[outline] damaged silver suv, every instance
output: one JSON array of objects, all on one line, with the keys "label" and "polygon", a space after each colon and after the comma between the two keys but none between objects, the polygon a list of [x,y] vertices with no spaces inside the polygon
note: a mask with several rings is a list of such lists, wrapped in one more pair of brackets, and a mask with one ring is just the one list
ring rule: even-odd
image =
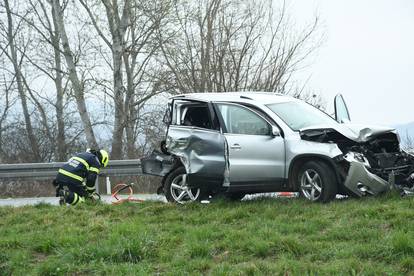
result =
[{"label": "damaged silver suv", "polygon": [[392,129],[352,125],[346,105],[341,94],[335,98],[335,118],[300,100],[287,96],[273,93],[251,92],[252,93],[200,93],[175,96],[170,99],[164,121],[168,126],[165,140],[162,144],[161,151],[154,151],[151,156],[142,159],[143,172],[164,177],[159,192],[164,193],[168,201],[182,203],[221,193],[232,199],[241,199],[245,194],[286,191],[299,192],[306,198],[312,201],[329,202],[338,194],[357,196],[375,195],[396,187],[407,192],[412,191],[414,180],[414,156],[400,150],[398,134]]}]

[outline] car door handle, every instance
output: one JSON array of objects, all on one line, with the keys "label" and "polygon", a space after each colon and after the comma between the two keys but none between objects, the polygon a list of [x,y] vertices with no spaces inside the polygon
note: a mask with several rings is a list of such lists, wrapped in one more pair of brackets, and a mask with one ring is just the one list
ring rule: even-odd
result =
[{"label": "car door handle", "polygon": [[233,145],[229,147],[232,149],[240,150],[241,148],[241,146],[240,145],[236,143],[237,144],[233,144]]}]

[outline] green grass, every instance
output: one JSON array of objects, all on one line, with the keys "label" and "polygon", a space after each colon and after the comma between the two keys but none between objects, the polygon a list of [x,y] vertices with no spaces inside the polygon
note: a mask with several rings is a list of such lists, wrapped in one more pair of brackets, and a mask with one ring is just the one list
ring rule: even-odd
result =
[{"label": "green grass", "polygon": [[189,204],[184,206],[151,202],[140,204],[127,204],[118,206],[85,204],[77,207],[59,207],[42,204],[32,207],[10,208],[0,208],[0,275],[25,275],[29,274],[46,275],[141,275],[145,274],[190,275],[208,274],[213,275],[376,275],[414,275],[414,198],[400,198],[396,194],[375,198],[339,200],[329,204],[314,204],[301,199],[270,199],[242,202],[217,201],[210,204]]}]

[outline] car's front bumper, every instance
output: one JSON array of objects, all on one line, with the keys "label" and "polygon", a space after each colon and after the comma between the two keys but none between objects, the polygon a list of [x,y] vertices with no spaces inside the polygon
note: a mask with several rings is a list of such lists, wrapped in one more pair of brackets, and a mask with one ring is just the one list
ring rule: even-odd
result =
[{"label": "car's front bumper", "polygon": [[389,180],[387,181],[376,175],[368,171],[364,163],[362,163],[355,161],[351,161],[349,169],[348,174],[343,185],[347,188],[353,193],[358,196],[371,195],[376,195],[380,193],[385,192],[391,189],[394,185],[394,178],[391,173]]}]

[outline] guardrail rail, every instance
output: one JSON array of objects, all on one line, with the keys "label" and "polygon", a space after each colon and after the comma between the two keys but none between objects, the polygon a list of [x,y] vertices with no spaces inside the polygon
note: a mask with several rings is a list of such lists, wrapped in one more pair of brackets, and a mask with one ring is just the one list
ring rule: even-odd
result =
[{"label": "guardrail rail", "polygon": [[[55,177],[59,168],[65,163],[63,162],[53,162],[51,163],[32,163],[10,164],[0,164],[0,179],[19,178],[48,179]],[[142,175],[141,164],[140,159],[133,159],[129,160],[111,160],[106,168],[101,169],[99,176],[137,176]]]},{"label": "guardrail rail", "polygon": [[[65,163],[63,162],[52,162],[50,163],[31,163],[9,164],[0,164],[0,180],[17,179],[31,179],[35,180],[50,179],[55,177],[59,168]],[[107,193],[110,193],[110,185],[108,177],[115,176],[138,176],[143,175],[141,167],[141,163],[139,159],[131,159],[129,160],[111,160],[106,168],[101,168],[97,182],[100,176],[101,177],[105,177],[107,184]],[[97,190],[100,186],[96,183]]]}]

